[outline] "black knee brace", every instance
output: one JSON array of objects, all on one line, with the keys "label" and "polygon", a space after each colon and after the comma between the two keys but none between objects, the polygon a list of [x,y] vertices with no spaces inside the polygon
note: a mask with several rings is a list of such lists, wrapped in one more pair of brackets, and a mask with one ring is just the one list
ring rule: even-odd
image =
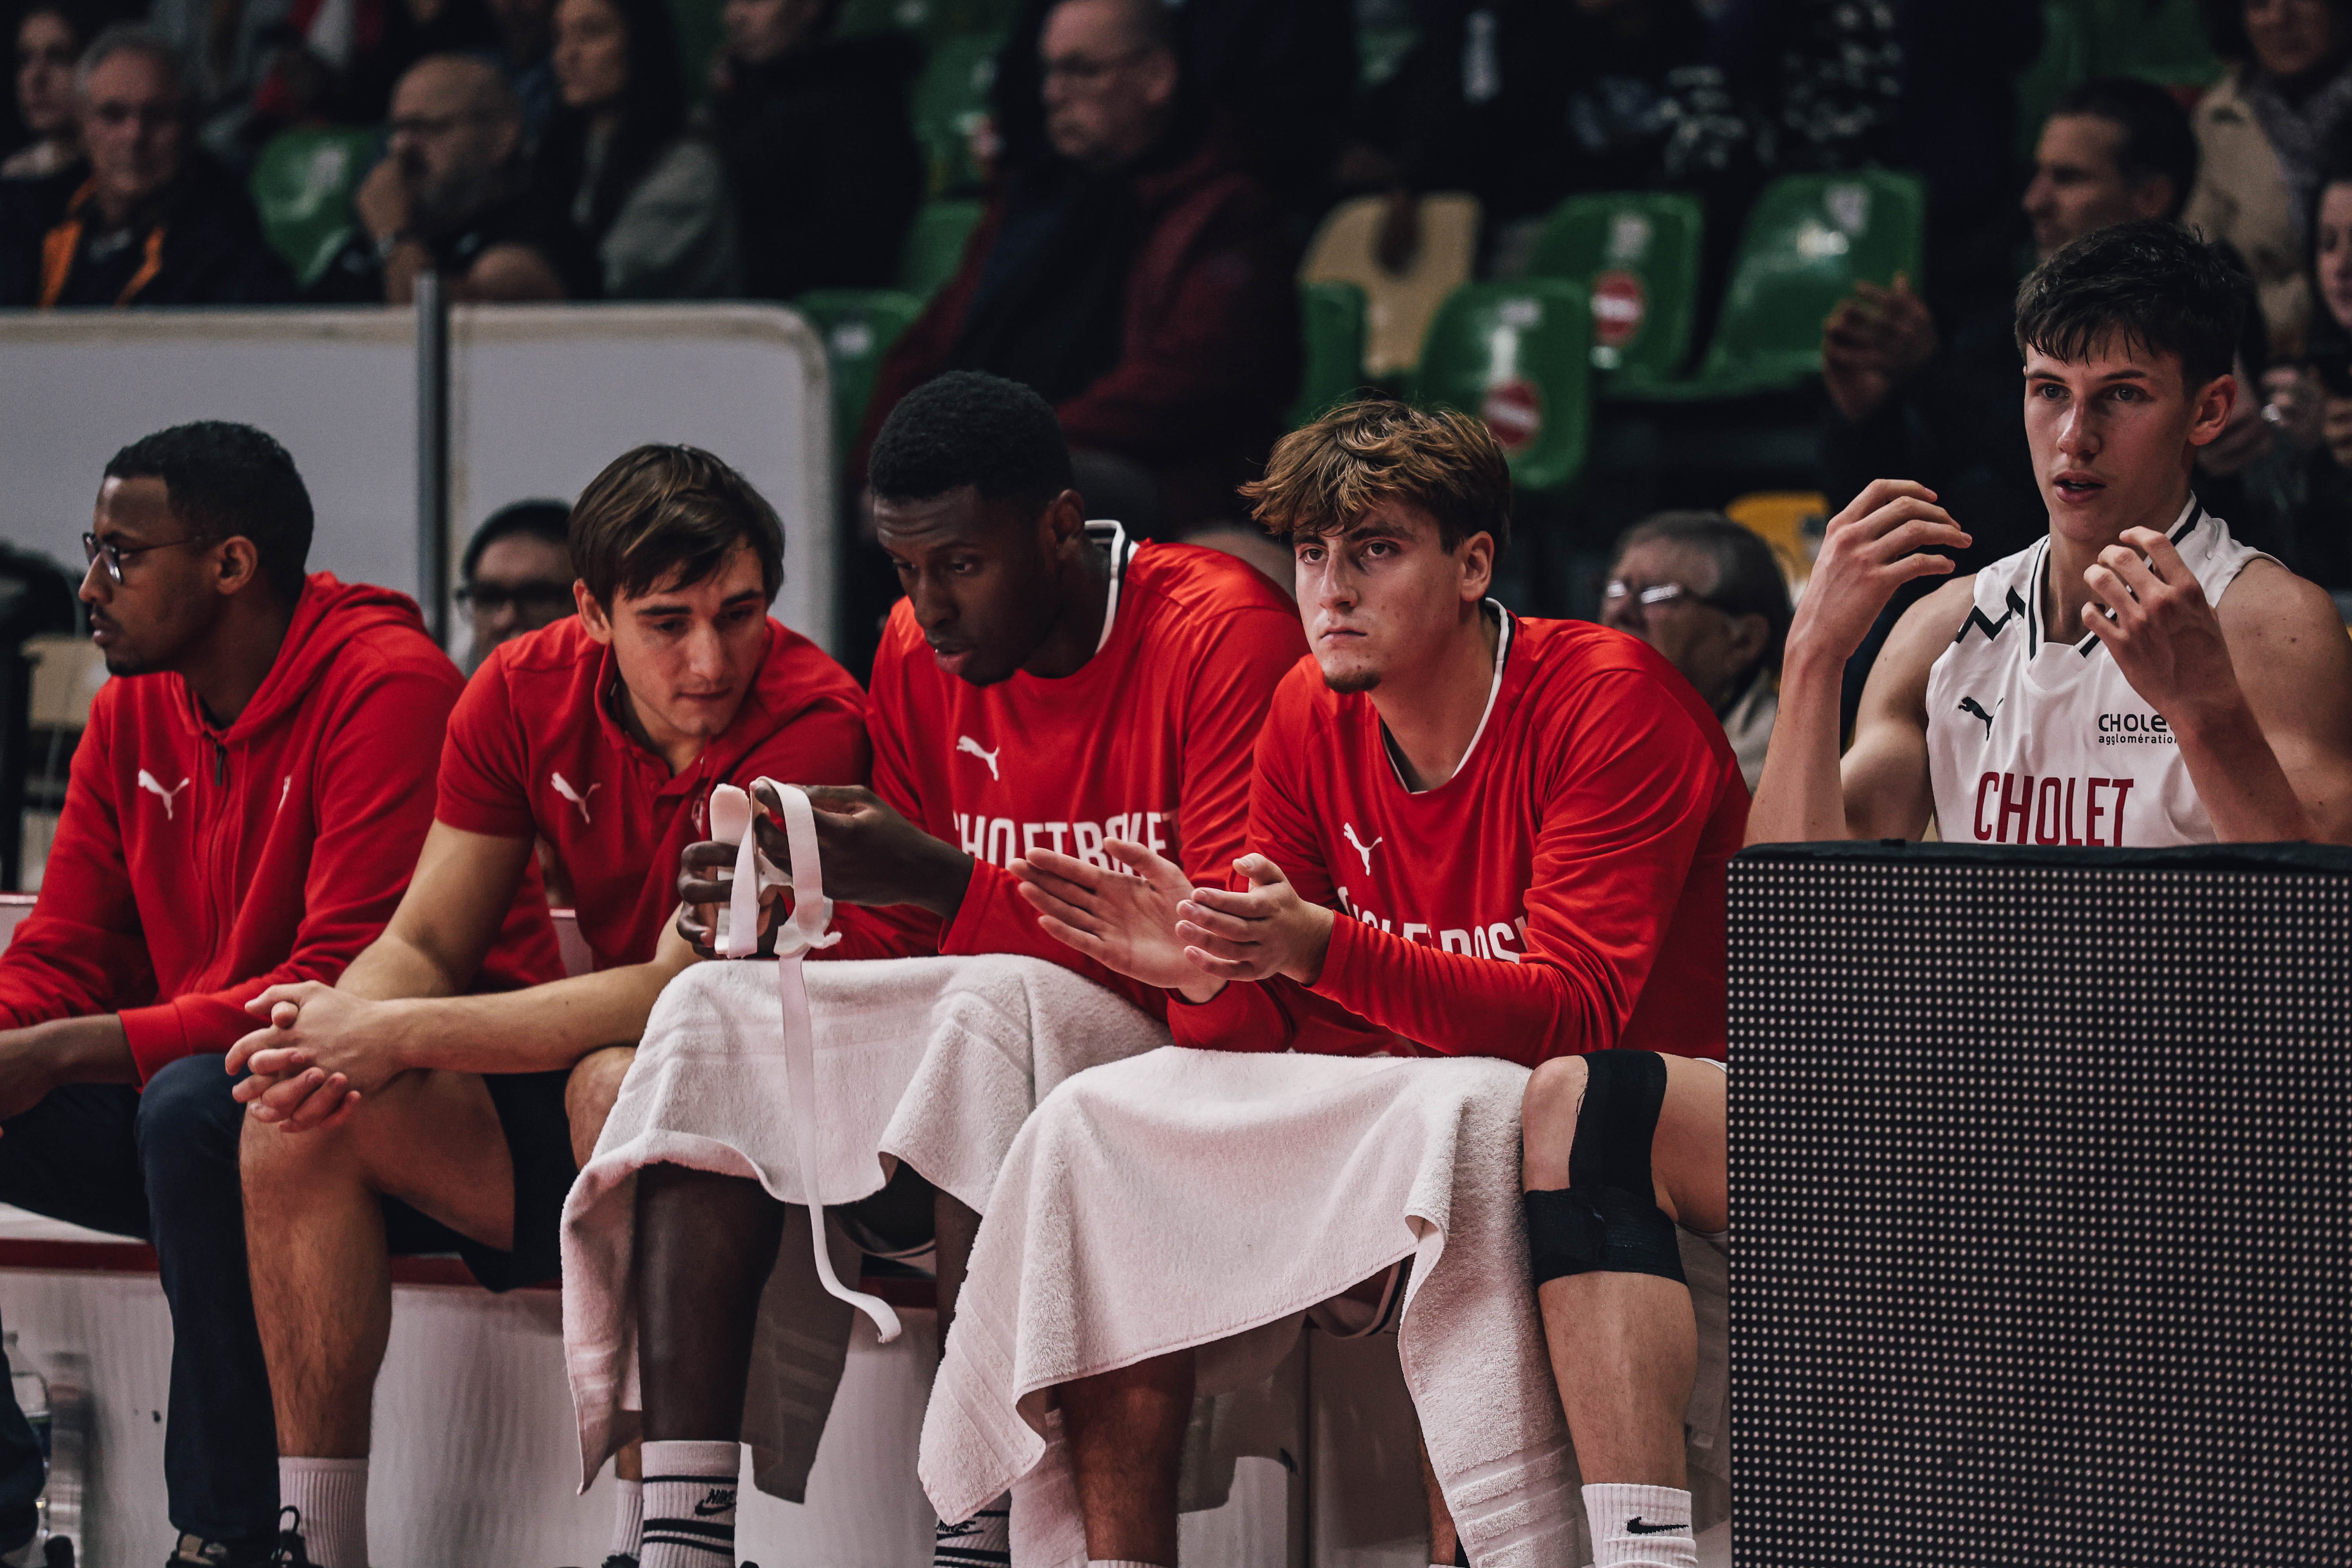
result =
[{"label": "black knee brace", "polygon": [[1667,1081],[1664,1063],[1654,1052],[1612,1049],[1585,1056],[1588,1081],[1577,1118],[1571,1152],[1570,1188],[1523,1194],[1534,1282],[1592,1272],[1644,1273],[1685,1283],[1675,1223],[1656,1205],[1650,1152]]}]

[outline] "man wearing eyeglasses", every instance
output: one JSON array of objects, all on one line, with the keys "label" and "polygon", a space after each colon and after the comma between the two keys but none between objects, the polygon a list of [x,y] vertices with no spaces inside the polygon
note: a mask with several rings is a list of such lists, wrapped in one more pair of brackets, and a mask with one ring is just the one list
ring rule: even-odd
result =
[{"label": "man wearing eyeglasses", "polygon": [[[276,982],[334,981],[392,917],[429,826],[440,741],[464,683],[404,595],[303,571],[313,516],[300,476],[279,444],[250,426],[206,422],[163,431],[126,447],[108,465],[84,547],[89,564],[79,591],[110,673],[81,737],[37,903],[0,957],[0,1201],[154,1244],[175,1327],[164,1466],[178,1563],[227,1568],[276,1562],[278,1494],[270,1391],[248,1281],[238,1150],[244,1115],[223,1055],[252,1025],[244,1003]],[[459,983],[509,989],[562,973],[544,898],[535,877],[507,904],[486,957]],[[414,1209],[394,1204],[383,1217],[395,1250],[447,1251],[457,1238]]]},{"label": "man wearing eyeglasses", "polygon": [[1279,434],[1298,370],[1293,253],[1278,207],[1200,111],[1173,47],[1171,8],[1157,0],[1058,0],[1046,15],[1037,47],[1048,151],[1007,169],[1001,195],[968,246],[962,268],[894,348],[878,376],[855,469],[898,399],[947,369],[981,370],[1024,384],[1053,404],[1073,453],[1078,488],[1099,503],[1115,494],[1130,529],[1158,501],[1160,536],[1231,517],[1232,491]]},{"label": "man wearing eyeglasses", "polygon": [[478,668],[498,646],[572,615],[576,608],[572,587],[575,577],[568,545],[570,507],[557,500],[516,501],[494,512],[475,533],[463,555],[457,599],[468,615],[471,643],[467,656],[467,668]]},{"label": "man wearing eyeglasses", "polygon": [[1792,612],[1786,582],[1767,542],[1719,512],[1669,510],[1646,519],[1622,536],[1602,599],[1601,621],[1650,644],[1688,680],[1721,721],[1751,792],[1760,776],[1778,706],[1778,675]]},{"label": "man wearing eyeglasses", "polygon": [[360,229],[314,285],[316,298],[341,302],[410,303],[421,273],[436,269],[453,299],[478,301],[561,300],[596,293],[594,261],[550,203],[530,197],[524,170],[523,107],[500,70],[479,57],[446,54],[426,57],[403,75],[391,99],[387,153],[358,188],[352,203]]},{"label": "man wearing eyeglasses", "polygon": [[118,26],[99,35],[77,68],[77,93],[87,164],[46,180],[0,184],[0,305],[53,307],[272,303],[292,297],[292,277],[263,237],[252,204],[234,177],[192,143],[182,62],[163,37],[140,26]]}]

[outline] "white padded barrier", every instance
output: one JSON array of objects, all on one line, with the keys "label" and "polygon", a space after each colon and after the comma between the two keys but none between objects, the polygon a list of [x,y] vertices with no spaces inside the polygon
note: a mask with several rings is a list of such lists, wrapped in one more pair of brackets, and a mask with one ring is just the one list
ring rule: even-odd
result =
[{"label": "white padded barrier", "polygon": [[[278,437],[294,456],[316,505],[315,569],[417,593],[415,318],[405,308],[0,312],[0,471],[9,475],[9,506],[0,510],[0,539],[48,553],[75,571],[105,461],[129,440],[180,421],[218,417],[254,423]],[[832,644],[835,524],[828,381],[822,342],[802,316],[779,305],[457,306],[450,321],[450,563],[453,571],[470,531],[499,506],[530,497],[572,500],[609,459],[642,441],[683,441],[706,447],[743,472],[776,508],[787,534],[786,581],[774,606],[780,620],[822,643]]]}]

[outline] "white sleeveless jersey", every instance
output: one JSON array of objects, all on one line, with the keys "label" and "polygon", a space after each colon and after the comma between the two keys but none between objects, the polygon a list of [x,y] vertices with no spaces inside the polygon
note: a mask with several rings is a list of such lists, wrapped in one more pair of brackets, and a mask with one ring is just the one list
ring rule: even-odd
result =
[{"label": "white sleeveless jersey", "polygon": [[[2046,538],[1976,574],[1973,609],[1954,642],[1929,670],[1926,700],[1931,784],[1939,834],[1946,842],[2149,847],[2214,842],[2215,833],[2165,721],[2132,687],[2096,636],[2053,637],[2043,617],[2051,542]],[[2235,542],[2223,521],[2206,513],[2192,497],[2168,535],[2210,603],[2217,605],[2240,572],[2263,553]]]}]

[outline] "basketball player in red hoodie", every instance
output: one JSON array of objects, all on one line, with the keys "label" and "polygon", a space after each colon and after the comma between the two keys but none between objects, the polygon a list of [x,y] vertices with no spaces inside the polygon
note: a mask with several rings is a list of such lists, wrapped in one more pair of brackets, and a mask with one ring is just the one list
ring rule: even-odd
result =
[{"label": "basketball player in red hoodie", "polygon": [[[1178,1044],[1213,1049],[1493,1056],[1528,1065],[1524,1173],[1536,1279],[1601,1565],[1696,1563],[1680,1419],[1693,1384],[1697,1337],[1675,1229],[1718,1233],[1725,1222],[1725,866],[1740,843],[1748,795],[1721,730],[1689,684],[1642,643],[1595,625],[1516,617],[1486,596],[1509,521],[1510,483],[1501,453],[1478,420],[1376,401],[1340,409],[1283,439],[1250,495],[1262,521],[1294,548],[1298,606],[1311,651],[1278,689],[1257,746],[1249,840],[1229,886],[1200,886],[1139,843],[1108,847],[1132,877],[1040,847],[1015,869],[1051,931],[1087,955],[1181,994],[1170,1016]],[[1192,1352],[1187,1349],[1059,1387],[1091,1561],[1121,1568],[1174,1564],[1176,1468],[1192,1399]],[[1433,1546],[1451,1558],[1451,1521],[1439,1521]],[[1047,1117],[1087,1080],[1076,1079],[1037,1113]]]},{"label": "basketball player in red hoodie", "polygon": [[[275,983],[335,980],[391,918],[430,821],[433,760],[463,680],[404,595],[303,573],[313,518],[304,485],[285,449],[258,429],[210,421],[165,430],[126,447],[108,464],[85,549],[90,563],[79,592],[110,672],[79,742],[38,902],[0,960],[0,1201],[153,1243],[175,1325],[165,1464],[178,1563],[261,1564],[277,1550],[278,1502],[268,1384],[249,1292],[236,1153],[242,1116],[222,1055],[252,1024],[242,1004]],[[525,985],[561,973],[553,934],[535,878],[501,904],[495,938],[460,984],[494,988]],[[384,1223],[401,1250],[446,1250],[456,1239],[415,1210],[394,1204]]]}]

